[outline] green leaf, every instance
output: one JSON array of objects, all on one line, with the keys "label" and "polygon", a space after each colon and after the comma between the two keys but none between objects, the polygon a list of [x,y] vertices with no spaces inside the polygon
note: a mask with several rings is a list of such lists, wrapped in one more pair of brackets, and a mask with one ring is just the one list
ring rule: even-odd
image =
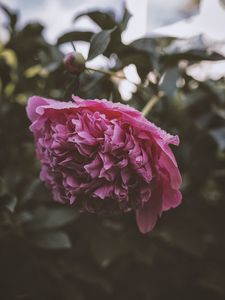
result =
[{"label": "green leaf", "polygon": [[182,59],[186,59],[190,61],[212,60],[212,61],[216,60],[220,60],[224,59],[224,56],[214,51],[210,51],[208,46],[205,43],[202,38],[202,36],[198,36],[193,38],[184,40],[177,40],[172,43],[166,48],[164,50],[164,54],[162,57],[162,62],[171,65]]},{"label": "green leaf", "polygon": [[133,52],[138,50],[138,51],[144,53],[142,54],[146,56],[148,54],[149,59],[146,59],[146,62],[144,65],[146,69],[146,64],[148,64],[150,61],[150,66],[148,66],[148,69],[147,74],[150,70],[151,69],[157,69],[159,68],[159,64],[160,50],[158,46],[157,48],[157,42],[155,38],[149,38],[151,37],[147,38],[141,38],[134,41],[130,44],[131,48],[133,48]]},{"label": "green leaf", "polygon": [[19,205],[22,205],[28,202],[32,198],[34,194],[40,186],[41,182],[39,178],[35,178],[25,189],[24,193],[20,200]]},{"label": "green leaf", "polygon": [[14,29],[17,22],[17,14],[10,9],[5,5],[4,6],[1,2],[0,5],[0,9],[9,17],[10,21],[10,25],[11,29]]},{"label": "green leaf", "polygon": [[214,139],[217,143],[217,144],[222,151],[225,150],[225,127],[220,127],[222,128],[213,129],[209,131],[210,134]]},{"label": "green leaf", "polygon": [[140,77],[144,80],[146,76],[153,68],[151,57],[149,54],[141,50],[135,48],[129,45],[125,47],[123,47],[123,49],[118,55],[122,64],[120,67],[120,69],[128,65],[133,64],[137,67],[137,71]]},{"label": "green leaf", "polygon": [[13,213],[14,212],[17,205],[18,200],[16,196],[11,196],[7,201],[5,206],[9,211]]},{"label": "green leaf", "polygon": [[44,26],[41,24],[37,22],[32,22],[34,23],[30,23],[26,25],[23,29],[22,33],[23,32],[24,35],[25,33],[25,35],[34,37],[35,36],[40,36],[42,33],[44,29]]},{"label": "green leaf", "polygon": [[189,53],[192,51],[204,51],[206,50],[206,46],[204,42],[203,41],[201,36],[198,36],[193,38],[187,39],[178,39],[176,40],[168,46],[165,50],[165,54],[170,55],[176,54]]},{"label": "green leaf", "polygon": [[119,25],[120,31],[123,32],[127,27],[129,21],[132,15],[125,6],[124,11],[123,17]]},{"label": "green leaf", "polygon": [[115,26],[113,29],[108,30],[104,30],[94,35],[91,41],[88,57],[88,60],[91,60],[97,56],[101,54],[103,54],[110,42],[111,34],[116,28]]},{"label": "green leaf", "polygon": [[77,31],[70,31],[72,32],[68,32],[58,38],[57,42],[57,46],[58,45],[69,42],[74,41],[82,41],[89,42],[94,33],[93,32],[85,31],[87,32]]},{"label": "green leaf", "polygon": [[40,207],[34,211],[32,222],[28,223],[27,226],[27,230],[30,231],[48,230],[53,229],[60,228],[67,225],[72,222],[77,218],[77,213],[73,208],[69,207],[48,208],[44,207]]},{"label": "green leaf", "polygon": [[68,235],[65,232],[61,231],[48,231],[50,232],[46,232],[34,235],[35,236],[32,236],[31,240],[36,246],[41,248],[55,250],[59,250],[68,249],[72,247],[72,245]]},{"label": "green leaf", "polygon": [[139,50],[143,50],[147,52],[154,53],[156,48],[156,40],[151,38],[141,38],[139,39],[138,39],[134,41],[129,45],[133,47],[134,47]]},{"label": "green leaf", "polygon": [[166,96],[171,98],[173,97],[175,92],[177,89],[177,81],[180,77],[179,71],[177,67],[175,67],[167,70],[165,74],[164,74],[162,78],[163,78],[161,83],[160,84],[160,90],[162,90],[165,94]]},{"label": "green leaf", "polygon": [[90,11],[92,12],[88,12],[80,14],[74,18],[74,22],[75,21],[84,16],[87,16],[98,25],[101,29],[105,30],[110,29],[118,25],[110,13],[106,13],[98,11]]}]

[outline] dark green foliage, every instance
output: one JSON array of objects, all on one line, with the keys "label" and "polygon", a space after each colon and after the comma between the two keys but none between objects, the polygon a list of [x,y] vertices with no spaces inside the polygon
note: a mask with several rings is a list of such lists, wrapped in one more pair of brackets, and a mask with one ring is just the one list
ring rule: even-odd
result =
[{"label": "dark green foliage", "polygon": [[101,54],[103,54],[109,44],[111,38],[111,34],[116,28],[115,26],[114,28],[107,30],[103,30],[98,33],[94,34],[90,42],[90,47],[88,55],[88,60],[90,60]]},{"label": "dark green foliage", "polygon": [[67,43],[73,41],[84,41],[89,42],[91,38],[93,35],[93,33],[88,31],[87,32],[83,32],[71,31],[73,32],[68,32],[64,34],[64,35],[59,38],[58,39],[57,44],[59,45],[65,43]]},{"label": "dark green foliage", "polygon": [[[121,21],[116,23],[113,13],[91,12],[77,16],[87,15],[103,30],[96,36],[101,37],[104,32],[108,32],[102,48],[97,44],[94,49],[93,42],[96,37],[90,32],[69,32],[58,38],[57,45],[50,45],[43,37],[43,26],[35,23],[18,30],[16,25],[17,15],[6,8],[1,6],[8,17],[9,41],[5,44],[0,44],[0,300],[71,300],[100,299],[159,300],[163,299],[184,300],[221,300],[225,298],[225,241],[224,237],[225,219],[225,183],[225,80],[198,82],[186,73],[187,66],[205,59],[214,60],[224,58],[216,53],[209,53],[201,38],[187,41],[153,37],[139,39],[128,45],[124,45],[121,40],[121,32],[126,28],[130,15],[126,9]],[[79,89],[77,79],[65,71],[59,44],[80,40],[89,42],[93,37],[89,58],[102,54],[108,57],[113,55],[115,63],[111,71],[120,71],[125,65],[135,64],[142,81],[129,103],[141,110],[151,97],[162,90],[166,94],[155,106],[148,117],[157,124],[170,132],[179,134],[181,141],[180,147],[174,149],[183,175],[183,204],[178,208],[164,214],[153,231],[145,236],[138,233],[133,214],[113,217],[101,217],[79,213],[71,207],[54,203],[50,193],[39,180],[39,166],[36,159],[33,138],[28,128],[29,124],[25,111],[25,107],[28,97],[36,94],[46,97],[68,100],[72,92],[84,98],[107,98],[116,101],[122,101],[117,85],[109,76],[97,73],[84,72],[80,77]],[[146,77],[150,71],[152,80]]]}]

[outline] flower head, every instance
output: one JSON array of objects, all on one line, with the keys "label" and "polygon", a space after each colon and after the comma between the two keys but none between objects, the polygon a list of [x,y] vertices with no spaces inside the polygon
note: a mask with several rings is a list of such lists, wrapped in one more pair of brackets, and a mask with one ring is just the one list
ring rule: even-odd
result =
[{"label": "flower head", "polygon": [[67,102],[61,102],[34,96],[29,99],[27,110],[28,116],[32,123],[30,128],[35,138],[37,156],[41,163],[41,178],[52,191],[54,199],[59,202],[76,205],[80,210],[96,213],[115,212],[127,212],[135,209],[138,227],[142,233],[150,231],[154,226],[158,217],[162,212],[180,204],[181,200],[181,194],[179,190],[181,182],[181,177],[173,154],[168,144],[179,145],[179,137],[170,135],[147,120],[136,110],[128,106],[103,100],[83,100],[77,97],[73,97],[73,101]]},{"label": "flower head", "polygon": [[75,75],[75,74],[78,75],[82,72],[84,71],[85,67],[85,60],[82,54],[78,52],[73,52],[69,53],[65,56],[63,61],[64,63],[64,65],[68,72]]}]

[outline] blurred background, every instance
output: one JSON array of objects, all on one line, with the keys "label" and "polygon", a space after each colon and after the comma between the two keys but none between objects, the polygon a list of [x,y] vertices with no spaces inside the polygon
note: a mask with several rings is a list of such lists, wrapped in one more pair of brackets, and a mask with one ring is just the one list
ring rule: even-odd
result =
[{"label": "blurred background", "polygon": [[[23,300],[124,299],[160,300],[167,298],[175,299],[219,300],[225,299],[225,241],[224,237],[225,187],[225,0],[204,0],[200,1],[182,0],[129,0],[125,1],[97,0],[41,0],[37,1],[19,0],[0,0],[0,251],[0,300]],[[83,98],[104,98],[117,102],[128,103],[140,110],[162,90],[165,95],[153,108],[147,117],[161,127],[180,137],[181,145],[174,150],[183,178],[182,193],[184,198],[182,205],[174,210],[164,213],[153,231],[144,236],[138,232],[133,214],[103,217],[77,213],[77,209],[54,203],[51,195],[39,178],[39,165],[35,158],[34,144],[25,111],[28,96],[37,95],[67,101],[73,92]],[[63,64],[63,55],[72,51],[71,40],[87,60],[88,67],[114,72],[115,77],[98,72],[85,71],[78,77],[67,72]],[[99,39],[97,45],[92,46],[97,34]]]},{"label": "blurred background", "polygon": [[79,24],[74,25],[72,22],[72,18],[74,17],[74,13],[79,13],[89,9],[93,9],[106,10],[111,9],[115,12],[117,20],[121,17],[122,8],[125,2],[127,7],[133,16],[129,23],[129,26],[123,34],[123,38],[127,41],[131,41],[148,33],[153,29],[182,19],[197,13],[199,1],[185,0],[181,1],[177,0],[173,0],[169,3],[162,0],[158,1],[154,0],[142,0],[140,4],[133,0],[117,0],[115,4],[112,0],[99,0],[95,1],[87,0],[82,1],[74,0],[43,0],[39,1],[15,0],[3,1],[1,2],[19,11],[21,15],[20,24],[23,25],[27,22],[36,20],[42,22],[46,28],[45,36],[51,41],[55,41],[58,35],[75,27],[80,26],[86,29],[91,28],[97,28],[94,24],[87,19],[84,18]]}]

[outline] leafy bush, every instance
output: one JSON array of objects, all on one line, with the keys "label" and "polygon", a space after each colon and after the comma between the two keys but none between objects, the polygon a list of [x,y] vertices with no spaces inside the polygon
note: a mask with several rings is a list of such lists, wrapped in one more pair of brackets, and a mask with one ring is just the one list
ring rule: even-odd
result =
[{"label": "leafy bush", "polygon": [[[63,300],[80,299],[164,299],[168,297],[172,299],[224,299],[225,265],[224,253],[225,249],[224,231],[225,155],[225,84],[224,80],[199,82],[187,74],[187,67],[203,60],[219,60],[224,58],[216,52],[210,53],[200,37],[183,41],[169,38],[149,37],[139,39],[128,45],[122,44],[121,35],[127,25],[130,15],[126,9],[120,23],[116,22],[112,14],[96,11],[84,13],[100,27],[101,31],[97,34],[90,32],[69,32],[58,38],[57,45],[50,45],[43,37],[44,26],[37,23],[30,23],[20,30],[17,26],[17,15],[1,5],[8,18],[9,41],[0,44],[0,196],[0,291],[1,299]],[[54,203],[49,192],[39,180],[39,166],[35,158],[34,145],[25,111],[26,102],[29,96],[37,94],[41,96],[66,100],[73,92],[83,98],[103,98],[123,102],[116,81],[106,74],[85,71],[77,78],[65,71],[60,45],[72,41],[85,41],[90,43],[89,60],[100,54],[109,58],[113,56],[114,66],[109,71],[119,73],[126,66],[134,63],[141,80],[129,103],[141,111],[152,97],[162,91],[164,95],[153,108],[148,116],[154,122],[170,132],[179,134],[182,143],[175,151],[183,177],[183,204],[175,210],[165,213],[153,231],[147,235],[141,235],[137,230],[133,215],[106,217],[80,214],[71,207],[67,207]]]}]

